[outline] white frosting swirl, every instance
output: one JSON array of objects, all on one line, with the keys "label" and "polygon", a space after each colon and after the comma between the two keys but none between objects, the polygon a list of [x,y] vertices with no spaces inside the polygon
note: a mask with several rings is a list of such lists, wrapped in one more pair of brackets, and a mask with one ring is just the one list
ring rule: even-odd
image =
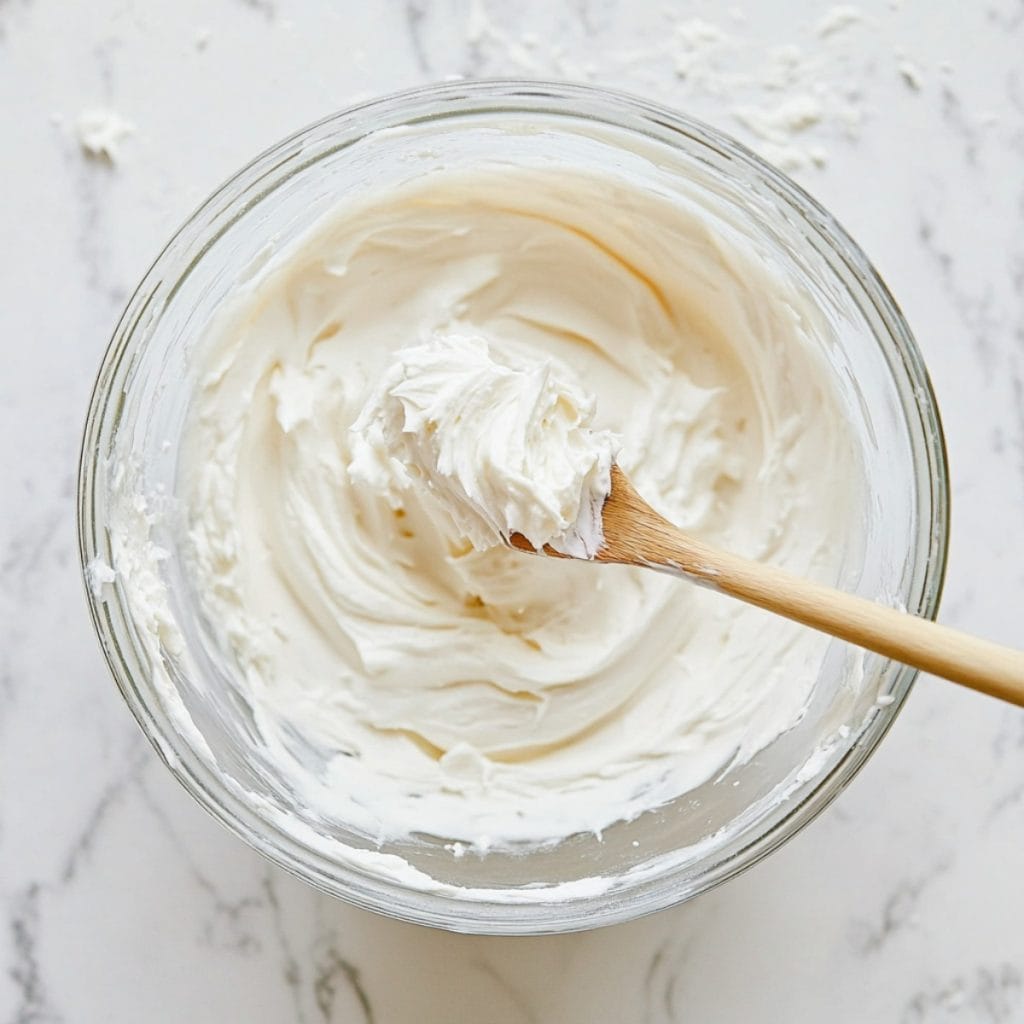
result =
[{"label": "white frosting swirl", "polygon": [[[203,606],[274,769],[313,811],[380,837],[428,833],[479,845],[552,840],[634,816],[707,780],[734,758],[747,759],[799,719],[815,683],[825,643],[807,631],[651,571],[528,556],[499,545],[478,551],[469,540],[492,539],[514,523],[501,497],[510,496],[517,528],[536,541],[580,520],[564,485],[602,474],[609,431],[622,439],[617,460],[647,500],[678,525],[748,556],[768,558],[794,571],[835,582],[861,494],[861,465],[817,333],[827,331],[813,304],[713,211],[632,187],[626,180],[550,168],[440,172],[341,210],[242,287],[211,329],[181,467],[197,582]],[[464,414],[454,452],[417,452],[476,509],[455,528],[416,487],[382,493],[364,482],[373,470],[350,429],[386,374],[390,389],[414,424]],[[602,439],[600,457],[571,439],[591,413],[574,389],[569,408],[554,407],[568,450],[560,455],[508,445],[534,413],[515,402],[549,404],[564,368],[598,402],[592,425]],[[486,338],[491,357],[502,364],[559,367],[502,384],[473,342],[462,366],[437,366],[436,393],[397,349],[438,333]],[[397,421],[384,409],[365,418],[395,442]],[[486,481],[473,468],[482,453],[502,469]],[[478,394],[453,384],[460,377],[482,383]],[[544,485],[525,494],[522,479]]]}]

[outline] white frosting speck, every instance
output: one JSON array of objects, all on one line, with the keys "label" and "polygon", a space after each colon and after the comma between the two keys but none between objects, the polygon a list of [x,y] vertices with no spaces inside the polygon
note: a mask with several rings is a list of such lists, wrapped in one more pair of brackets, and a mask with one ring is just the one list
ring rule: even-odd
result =
[{"label": "white frosting speck", "polygon": [[100,108],[93,108],[82,111],[76,120],[76,129],[79,142],[83,151],[86,155],[113,163],[118,163],[122,142],[135,132],[135,125],[114,111]]}]

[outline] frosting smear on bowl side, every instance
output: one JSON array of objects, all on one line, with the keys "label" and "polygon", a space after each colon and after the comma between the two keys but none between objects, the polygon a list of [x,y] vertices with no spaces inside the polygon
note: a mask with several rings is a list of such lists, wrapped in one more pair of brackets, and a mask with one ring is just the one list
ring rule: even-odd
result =
[{"label": "frosting smear on bowl side", "polygon": [[661,514],[708,540],[828,582],[837,581],[862,489],[862,466],[817,333],[827,330],[812,302],[782,277],[736,227],[717,223],[708,210],[632,187],[625,180],[563,169],[485,167],[436,173],[341,209],[236,291],[201,345],[202,385],[195,397],[182,458],[180,492],[187,510],[193,581],[214,641],[273,768],[318,816],[356,827],[374,840],[428,834],[484,847],[550,842],[634,817],[703,783],[736,759],[747,760],[799,720],[814,688],[826,641],[801,628],[652,572],[528,556],[499,543],[510,530],[573,552],[600,543],[599,511],[613,457]]}]

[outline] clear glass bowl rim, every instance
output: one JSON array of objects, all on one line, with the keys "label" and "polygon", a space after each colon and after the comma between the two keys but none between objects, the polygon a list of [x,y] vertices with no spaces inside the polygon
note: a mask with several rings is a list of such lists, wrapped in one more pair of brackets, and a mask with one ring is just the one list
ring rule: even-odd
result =
[{"label": "clear glass bowl rim", "polygon": [[[914,459],[919,473],[926,473],[930,517],[919,524],[919,536],[927,534],[926,556],[915,567],[916,613],[933,619],[939,607],[946,569],[949,532],[949,483],[945,442],[936,400],[924,362],[901,311],[867,257],[834,218],[798,185],[737,141],[710,126],[646,99],[601,87],[524,79],[496,79],[438,83],[383,96],[329,115],[271,146],[216,189],[178,229],[144,276],[120,318],[101,363],[90,398],[80,454],[77,497],[79,553],[91,617],[108,667],[126,703],[162,761],[197,802],[232,832],[276,864],[320,890],[358,906],[407,921],[458,931],[491,934],[534,934],[568,932],[621,922],[681,903],[737,875],[780,846],[815,818],[850,782],[896,719],[918,673],[907,666],[894,666],[890,705],[880,709],[829,771],[766,830],[735,851],[683,878],[670,871],[650,884],[642,900],[629,900],[630,892],[540,904],[471,901],[383,882],[366,885],[366,880],[283,833],[242,803],[176,732],[158,702],[141,690],[120,646],[110,614],[123,625],[128,617],[121,601],[100,601],[89,588],[87,565],[101,553],[102,520],[97,516],[97,465],[102,455],[102,438],[113,436],[122,410],[114,392],[140,341],[135,335],[156,288],[168,277],[180,281],[195,268],[213,237],[201,227],[208,216],[235,210],[231,223],[263,195],[260,182],[308,145],[321,145],[332,136],[370,135],[384,127],[438,121],[473,113],[565,116],[570,120],[587,118],[640,134],[653,127],[661,143],[667,130],[738,162],[754,172],[851,273],[872,303],[887,333],[878,339],[891,367],[899,367],[906,378],[894,377],[906,412],[917,416]],[[307,166],[300,160],[290,174]],[[331,151],[318,149],[316,160]]]}]

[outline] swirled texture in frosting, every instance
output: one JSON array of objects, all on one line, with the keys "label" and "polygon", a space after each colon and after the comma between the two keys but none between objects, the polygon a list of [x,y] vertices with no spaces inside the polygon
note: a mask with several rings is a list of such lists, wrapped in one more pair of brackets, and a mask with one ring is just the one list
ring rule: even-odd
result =
[{"label": "swirled texture in frosting", "polygon": [[734,231],[703,210],[582,171],[493,168],[438,173],[343,209],[241,289],[210,332],[182,470],[196,575],[205,611],[270,758],[315,811],[381,837],[428,833],[479,844],[553,840],[634,816],[703,782],[735,758],[748,758],[799,719],[814,685],[824,644],[809,632],[673,579],[636,569],[537,558],[502,547],[474,548],[472,531],[435,516],[415,487],[385,497],[350,471],[355,453],[351,426],[404,344],[442,332],[483,338],[498,361],[520,364],[548,361],[598,398],[594,426],[622,438],[618,461],[647,500],[678,525],[748,556],[770,559],[797,572],[835,581],[858,501],[861,474],[849,428],[813,331],[822,330],[813,307]]}]

